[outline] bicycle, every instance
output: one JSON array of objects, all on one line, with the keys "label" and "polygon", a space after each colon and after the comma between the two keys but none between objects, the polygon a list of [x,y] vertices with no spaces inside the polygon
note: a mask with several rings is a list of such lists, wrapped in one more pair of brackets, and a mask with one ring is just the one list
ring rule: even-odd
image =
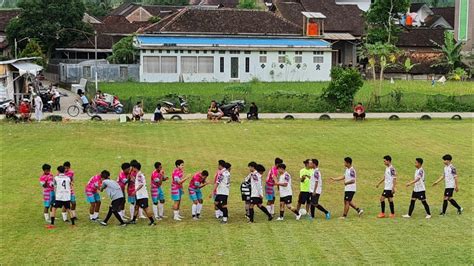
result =
[{"label": "bicycle", "polygon": [[[80,101],[76,99],[75,102],[75,104],[68,107],[67,111],[68,113],[71,117],[75,117],[79,115],[83,109],[83,107]],[[92,116],[90,112],[85,112],[90,116]]]}]

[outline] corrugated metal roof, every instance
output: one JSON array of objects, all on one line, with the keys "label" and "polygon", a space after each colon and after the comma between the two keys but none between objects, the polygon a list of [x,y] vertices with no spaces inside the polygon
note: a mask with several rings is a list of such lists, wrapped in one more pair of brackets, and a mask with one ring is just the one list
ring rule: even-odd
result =
[{"label": "corrugated metal roof", "polygon": [[326,16],[319,12],[301,12],[305,17],[309,18],[313,18],[322,19],[326,18]]},{"label": "corrugated metal roof", "polygon": [[352,35],[353,34],[347,33],[331,33],[325,32],[323,36],[324,39],[329,40],[356,40],[357,38]]},{"label": "corrugated metal roof", "polygon": [[198,37],[188,36],[184,37],[170,36],[142,36],[144,35],[136,37],[139,46],[195,46],[210,46],[217,47],[221,46],[226,47],[226,46],[243,47],[305,47],[309,48],[314,47],[322,47],[326,48],[331,46],[329,42],[320,39],[300,38],[236,38],[214,37]]}]

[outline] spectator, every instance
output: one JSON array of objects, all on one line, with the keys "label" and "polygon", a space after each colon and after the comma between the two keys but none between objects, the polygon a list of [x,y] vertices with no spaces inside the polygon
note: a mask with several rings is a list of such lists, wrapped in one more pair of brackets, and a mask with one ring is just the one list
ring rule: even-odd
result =
[{"label": "spectator", "polygon": [[235,106],[232,110],[231,113],[229,123],[232,122],[236,122],[240,123],[240,111],[239,106]]},{"label": "spectator", "polygon": [[153,120],[154,122],[158,122],[162,120],[164,120],[164,118],[161,111],[161,105],[159,104],[158,103],[154,111],[154,115]]},{"label": "spectator", "polygon": [[362,104],[362,103],[359,102],[354,108],[353,117],[354,120],[359,120],[357,119],[363,120],[365,119],[366,113],[365,114],[365,109]]},{"label": "spectator", "polygon": [[249,112],[247,114],[247,119],[251,120],[252,119],[258,120],[258,108],[255,103],[256,102],[252,102],[250,108],[249,107]]},{"label": "spectator", "polygon": [[30,120],[30,116],[31,116],[30,112],[30,107],[29,100],[26,98],[24,98],[20,105],[19,110],[21,120],[25,121],[25,122]]},{"label": "spectator", "polygon": [[43,103],[41,97],[37,94],[33,94],[34,96],[34,101],[35,115],[35,119],[39,122],[40,122],[43,116]]},{"label": "spectator", "polygon": [[53,105],[53,109],[56,111],[60,111],[60,100],[61,96],[59,91],[56,86],[53,86],[51,90]]},{"label": "spectator", "polygon": [[141,121],[141,120],[143,116],[144,115],[143,110],[141,103],[142,102],[137,102],[137,103],[133,108],[132,112],[132,116],[135,121]]},{"label": "spectator", "polygon": [[11,119],[16,120],[17,118],[16,113],[17,113],[15,104],[14,102],[10,102],[8,107],[6,108],[5,113],[7,119]]},{"label": "spectator", "polygon": [[211,102],[211,106],[209,107],[207,116],[209,120],[215,121],[220,120],[224,115],[224,114],[221,109],[217,106],[217,102],[214,100],[212,101]]},{"label": "spectator", "polygon": [[83,112],[86,113],[87,108],[89,105],[89,101],[87,97],[82,91],[83,90],[79,90],[78,93],[82,102]]}]

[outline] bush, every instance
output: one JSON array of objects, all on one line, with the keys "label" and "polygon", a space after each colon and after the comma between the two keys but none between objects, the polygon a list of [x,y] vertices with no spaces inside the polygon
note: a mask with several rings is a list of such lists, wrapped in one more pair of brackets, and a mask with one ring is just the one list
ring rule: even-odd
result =
[{"label": "bush", "polygon": [[324,99],[329,103],[334,105],[338,108],[343,110],[347,110],[351,107],[354,97],[363,84],[362,78],[359,72],[354,68],[348,68],[334,67],[331,71],[331,81],[328,86],[324,91],[322,97]]}]

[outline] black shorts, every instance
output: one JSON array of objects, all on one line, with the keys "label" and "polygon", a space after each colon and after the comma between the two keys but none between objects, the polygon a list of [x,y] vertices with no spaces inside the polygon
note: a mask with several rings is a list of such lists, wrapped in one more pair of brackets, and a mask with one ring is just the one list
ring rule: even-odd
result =
[{"label": "black shorts", "polygon": [[298,199],[298,203],[301,204],[309,204],[310,202],[310,193],[308,192],[300,192]]},{"label": "black shorts", "polygon": [[121,211],[122,206],[125,204],[125,200],[122,196],[122,198],[116,199],[112,201],[110,206],[112,209],[112,210],[117,212]]},{"label": "black shorts", "polygon": [[242,202],[243,201],[247,201],[245,202],[250,201],[250,195],[241,195]]},{"label": "black shorts", "polygon": [[292,197],[290,194],[289,196],[281,197],[280,198],[280,202],[284,202],[286,204],[291,204],[292,202]]},{"label": "black shorts", "polygon": [[215,202],[220,203],[222,205],[227,205],[228,199],[228,195],[217,194],[215,198]]},{"label": "black shorts", "polygon": [[258,197],[251,197],[250,199],[250,203],[254,205],[262,204],[263,201],[262,198]]},{"label": "black shorts", "polygon": [[383,197],[388,198],[393,198],[393,195],[392,190],[384,190],[382,194]]},{"label": "black shorts", "polygon": [[444,196],[451,197],[452,197],[454,192],[454,188],[446,188],[444,192]]},{"label": "black shorts", "polygon": [[345,191],[344,196],[344,200],[347,201],[352,201],[353,198],[356,192],[354,191]]},{"label": "black shorts", "polygon": [[138,199],[137,202],[136,202],[139,207],[143,209],[148,208],[148,198],[141,198],[143,199]]},{"label": "black shorts", "polygon": [[320,194],[314,194],[316,195],[311,194],[311,204],[315,206],[318,205]]},{"label": "black shorts", "polygon": [[56,208],[60,208],[65,207],[66,209],[70,209],[70,201],[60,201],[56,200],[53,204],[53,207]]},{"label": "black shorts", "polygon": [[411,198],[413,198],[421,200],[426,200],[426,198],[425,191],[415,192],[413,190]]}]

